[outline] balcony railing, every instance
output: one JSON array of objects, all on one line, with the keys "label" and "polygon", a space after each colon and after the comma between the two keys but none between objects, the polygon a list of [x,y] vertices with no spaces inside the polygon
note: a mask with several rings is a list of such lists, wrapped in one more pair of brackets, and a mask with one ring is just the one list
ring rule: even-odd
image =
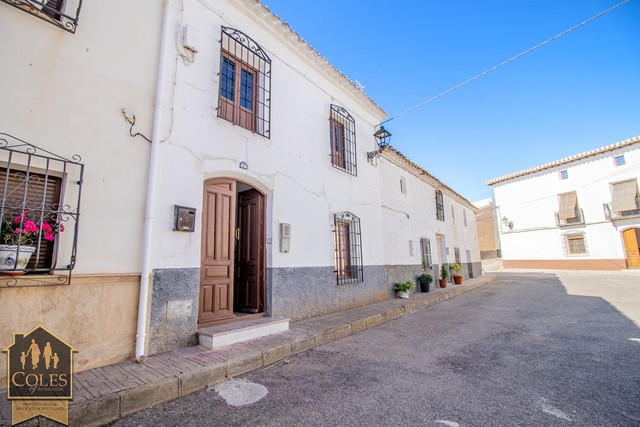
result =
[{"label": "balcony railing", "polygon": [[63,2],[58,0],[0,0],[0,1],[13,6],[21,10],[47,22],[53,25],[71,33],[75,33],[77,27],[82,4],[82,0],[68,0]]},{"label": "balcony railing", "polygon": [[604,203],[603,207],[606,219],[611,221],[615,220],[631,218],[636,217],[640,217],[640,198],[635,198],[636,209],[632,210],[622,211],[614,211],[612,208],[611,203]]},{"label": "balcony railing", "polygon": [[559,212],[555,211],[556,225],[560,227],[580,225],[584,225],[585,222],[583,212],[581,208],[577,208],[575,211],[576,214],[575,217],[569,218],[564,219],[559,217]]}]

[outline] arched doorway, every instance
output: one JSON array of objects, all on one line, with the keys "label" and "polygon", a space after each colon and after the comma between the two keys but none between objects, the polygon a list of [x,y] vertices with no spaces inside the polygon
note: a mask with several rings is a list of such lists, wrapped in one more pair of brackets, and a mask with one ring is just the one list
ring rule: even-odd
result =
[{"label": "arched doorway", "polygon": [[202,221],[202,241],[198,323],[201,327],[232,320],[242,313],[263,313],[265,305],[265,196],[259,191],[244,183],[229,178],[214,178],[205,181],[204,186]]},{"label": "arched doorway", "polygon": [[640,228],[631,228],[622,232],[626,255],[626,260],[627,268],[640,268]]}]

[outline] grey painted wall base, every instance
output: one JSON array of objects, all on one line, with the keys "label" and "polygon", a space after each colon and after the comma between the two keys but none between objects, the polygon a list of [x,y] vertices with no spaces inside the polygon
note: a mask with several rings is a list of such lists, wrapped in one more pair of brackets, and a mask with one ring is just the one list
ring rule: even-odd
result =
[{"label": "grey painted wall base", "polygon": [[384,266],[364,266],[364,283],[336,285],[335,267],[272,268],[268,270],[268,284],[267,288],[268,300],[268,306],[272,315],[287,317],[293,321],[344,310],[385,300],[389,297],[387,274]]},{"label": "grey painted wall base", "polygon": [[197,345],[197,326],[200,273],[199,267],[190,269],[158,269],[153,271],[153,280],[150,315],[148,350],[148,355],[156,354],[182,347]]}]

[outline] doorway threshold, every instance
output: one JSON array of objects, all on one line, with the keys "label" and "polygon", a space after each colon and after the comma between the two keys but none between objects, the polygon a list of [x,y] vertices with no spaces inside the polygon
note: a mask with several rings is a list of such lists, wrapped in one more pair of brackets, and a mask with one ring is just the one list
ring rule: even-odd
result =
[{"label": "doorway threshold", "polygon": [[199,344],[211,350],[249,340],[260,338],[269,335],[280,333],[289,330],[289,319],[281,317],[267,317],[261,316],[257,317],[251,315],[238,317],[235,321],[223,324],[206,327],[198,330],[198,334]]}]

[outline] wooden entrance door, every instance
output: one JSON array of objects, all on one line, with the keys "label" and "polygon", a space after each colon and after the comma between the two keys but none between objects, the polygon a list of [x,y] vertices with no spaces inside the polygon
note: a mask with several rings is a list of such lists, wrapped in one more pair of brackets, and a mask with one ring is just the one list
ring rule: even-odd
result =
[{"label": "wooden entrance door", "polygon": [[198,321],[200,326],[205,326],[210,323],[234,317],[233,308],[234,232],[235,228],[236,182],[232,180],[215,179],[205,181],[203,207],[202,232],[201,266]]},{"label": "wooden entrance door", "polygon": [[640,250],[638,240],[638,236],[637,229],[628,229],[623,232],[623,236],[627,258],[626,260],[628,268],[640,268]]},{"label": "wooden entrance door", "polygon": [[264,293],[263,289],[264,277],[264,196],[255,189],[239,192],[238,199],[238,246],[236,264],[236,294],[235,305],[237,311],[252,313],[263,311],[264,305]]}]

